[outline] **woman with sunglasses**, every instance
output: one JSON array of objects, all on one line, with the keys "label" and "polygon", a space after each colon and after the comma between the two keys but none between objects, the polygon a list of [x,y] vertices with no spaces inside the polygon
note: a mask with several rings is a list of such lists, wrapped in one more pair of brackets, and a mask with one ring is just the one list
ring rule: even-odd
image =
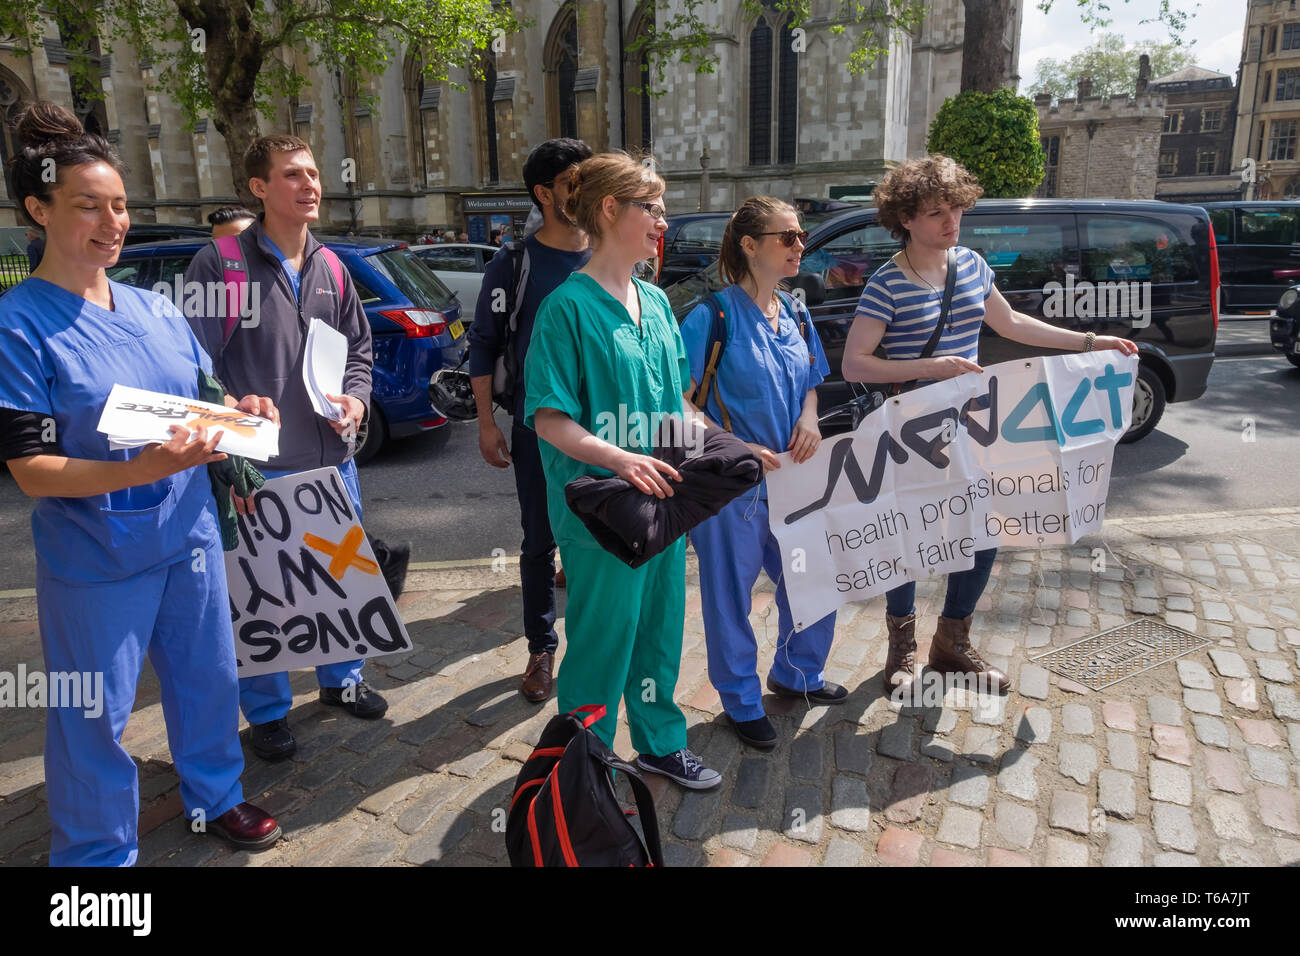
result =
[{"label": "woman with sunglasses", "polygon": [[[726,328],[725,347],[705,382],[713,350],[714,311],[707,301],[690,312],[680,328],[690,361],[692,381],[706,394],[693,394],[696,406],[746,442],[762,461],[766,472],[781,467],[776,453],[789,451],[797,464],[813,456],[820,443],[816,387],[830,371],[809,313],[798,299],[777,290],[783,279],[797,275],[806,238],[794,208],[772,197],[751,197],[742,203],[724,230],[720,256],[721,275],[732,284],[717,294]],[[848,697],[844,687],[825,681],[824,668],[834,633],[835,613],[795,634],[782,567],[780,546],[769,528],[766,484],[734,501],[689,533],[697,553],[710,678],[741,741],[763,750],[775,747],[777,735],[762,706],[762,686],[757,675],[757,641],[749,620],[752,589],[762,568],[776,585],[779,630],[775,655],[766,687],[778,696],[804,698],[811,704],[840,704]]]},{"label": "woman with sunglasses", "polygon": [[[656,426],[665,415],[681,415],[690,375],[685,350],[666,296],[656,287],[633,277],[635,264],[655,254],[659,237],[665,229],[664,182],[652,169],[621,153],[598,155],[584,161],[570,180],[567,214],[592,240],[590,262],[563,281],[540,305],[525,362],[526,422],[539,436],[552,528],[567,576],[566,651],[555,682],[560,713],[591,704],[605,705],[606,714],[593,729],[612,748],[620,697],[626,702],[632,742],[640,769],[661,774],[690,789],[710,789],[723,780],[687,748],[685,717],[673,700],[680,665],[685,607],[685,542],[681,539],[635,570],[604,550],[566,504],[565,485],[582,475],[619,475],[644,493],[668,498],[681,473],[650,453]],[[611,419],[629,426],[610,436],[601,424]]]}]

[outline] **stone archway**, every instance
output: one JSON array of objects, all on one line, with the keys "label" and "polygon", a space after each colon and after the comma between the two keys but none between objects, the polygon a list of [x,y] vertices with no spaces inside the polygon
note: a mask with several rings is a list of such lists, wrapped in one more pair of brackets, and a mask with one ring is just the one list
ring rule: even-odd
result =
[{"label": "stone archway", "polygon": [[13,198],[13,192],[9,162],[18,150],[14,126],[21,110],[31,99],[31,93],[18,77],[5,67],[0,66],[0,128],[0,165],[3,169],[3,180],[4,198]]}]

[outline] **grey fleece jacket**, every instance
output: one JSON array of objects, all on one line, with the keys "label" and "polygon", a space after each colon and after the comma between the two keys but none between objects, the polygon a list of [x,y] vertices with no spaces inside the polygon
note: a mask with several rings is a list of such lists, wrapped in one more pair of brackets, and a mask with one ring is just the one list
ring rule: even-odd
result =
[{"label": "grey fleece jacket", "polygon": [[[343,267],[342,303],[318,240],[308,234],[300,280],[301,302],[296,301],[290,283],[264,235],[261,217],[238,236],[251,289],[260,295],[257,327],[237,323],[228,341],[223,345],[224,318],[186,315],[193,332],[212,360],[215,376],[236,399],[251,393],[272,398],[282,416],[278,456],[266,463],[273,470],[298,471],[344,463],[349,453],[348,445],[312,407],[302,376],[307,332],[311,318],[318,318],[347,336],[349,351],[343,382],[343,392],[360,400],[370,414],[372,353],[371,330],[347,268]],[[211,242],[194,256],[185,274],[185,282],[222,282],[223,268],[215,244]]]}]

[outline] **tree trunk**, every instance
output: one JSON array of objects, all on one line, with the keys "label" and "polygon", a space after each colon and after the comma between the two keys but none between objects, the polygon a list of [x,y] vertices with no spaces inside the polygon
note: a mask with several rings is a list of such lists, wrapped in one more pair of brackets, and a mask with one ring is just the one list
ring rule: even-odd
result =
[{"label": "tree trunk", "polygon": [[1007,77],[1007,54],[1003,44],[1011,14],[1011,0],[963,0],[965,13],[961,86],[961,91],[972,90],[991,93],[1004,87]]},{"label": "tree trunk", "polygon": [[192,27],[201,27],[205,32],[204,60],[207,77],[213,100],[213,124],[225,141],[232,177],[232,185],[242,205],[256,211],[261,204],[250,192],[243,168],[243,156],[249,145],[260,133],[258,112],[255,103],[255,82],[266,55],[263,35],[254,25],[246,0],[175,0],[177,7]]}]

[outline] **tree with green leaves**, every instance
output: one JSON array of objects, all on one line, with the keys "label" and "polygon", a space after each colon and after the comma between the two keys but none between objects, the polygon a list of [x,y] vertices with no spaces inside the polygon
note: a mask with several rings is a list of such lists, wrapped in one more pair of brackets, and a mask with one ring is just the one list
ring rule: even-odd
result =
[{"label": "tree with green leaves", "polygon": [[1139,55],[1149,55],[1152,80],[1194,64],[1195,55],[1191,45],[1176,45],[1171,42],[1145,41],[1129,44],[1121,34],[1107,33],[1101,35],[1088,47],[1063,60],[1044,58],[1037,63],[1030,93],[1047,93],[1057,98],[1075,96],[1079,79],[1086,76],[1092,79],[1092,94],[1108,97],[1134,93],[1137,78]]},{"label": "tree with green leaves", "polygon": [[1043,179],[1045,166],[1038,128],[1038,115],[1032,101],[1005,88],[989,93],[969,89],[944,102],[932,123],[927,148],[929,152],[950,156],[977,177],[988,198],[1018,198],[1031,195]]},{"label": "tree with green leaves", "polygon": [[99,49],[128,45],[153,65],[156,88],[177,101],[192,122],[207,113],[225,141],[238,195],[245,204],[255,202],[240,174],[244,150],[260,133],[259,116],[270,116],[275,103],[297,95],[309,80],[292,66],[295,54],[302,53],[313,76],[336,76],[366,99],[368,80],[390,67],[396,49],[418,56],[427,82],[445,82],[453,69],[467,69],[472,76],[481,76],[483,54],[490,46],[521,27],[509,6],[486,0],[214,0],[6,0],[0,7],[0,30],[28,50],[42,42],[46,16],[58,23],[68,51],[73,88],[94,95],[100,89],[90,56]]}]

